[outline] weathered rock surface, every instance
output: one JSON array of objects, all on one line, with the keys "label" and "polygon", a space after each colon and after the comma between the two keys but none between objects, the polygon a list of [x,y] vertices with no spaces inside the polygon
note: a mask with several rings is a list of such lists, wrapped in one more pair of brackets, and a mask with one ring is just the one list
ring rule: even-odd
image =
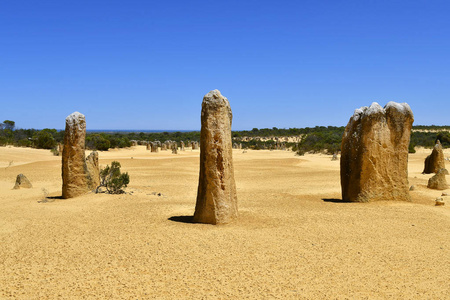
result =
[{"label": "weathered rock surface", "polygon": [[155,152],[155,153],[159,151],[158,144],[155,142],[150,142],[151,148],[151,152]]},{"label": "weathered rock surface", "polygon": [[449,188],[449,187],[446,180],[446,175],[449,175],[449,173],[446,169],[442,168],[441,169],[437,171],[437,172],[434,176],[429,179],[427,187],[431,189],[444,190]]},{"label": "weathered rock surface", "polygon": [[445,159],[442,146],[439,140],[437,140],[437,142],[433,149],[431,154],[425,158],[425,164],[423,174],[426,174],[437,173],[437,171],[443,168],[445,168]]},{"label": "weathered rock surface", "polygon": [[74,112],[66,118],[66,123],[64,141],[64,146],[62,158],[62,178],[63,182],[62,189],[62,197],[65,199],[75,197],[83,194],[89,191],[92,187],[92,183],[90,179],[90,175],[87,169],[85,157],[85,143],[86,127],[85,116],[78,112]]},{"label": "weathered rock surface", "polygon": [[172,154],[176,154],[178,153],[178,149],[177,144],[178,143],[174,142],[171,144]]},{"label": "weathered rock surface", "polygon": [[196,222],[212,224],[225,224],[230,222],[237,218],[238,211],[236,189],[232,156],[232,139],[231,135],[232,113],[228,100],[217,90],[213,90],[204,96],[202,105],[201,120],[200,161],[200,167],[199,182],[196,206],[193,220]]},{"label": "weathered rock surface", "polygon": [[346,201],[363,202],[379,200],[399,200],[410,201],[407,164],[408,160],[408,149],[412,124],[414,120],[413,114],[408,104],[402,103],[389,102],[383,109],[378,103],[374,103],[369,107],[364,107],[357,109],[347,125],[343,136],[341,148],[341,176],[342,198]]},{"label": "weathered rock surface", "polygon": [[20,175],[17,175],[15,185],[13,188],[13,189],[28,188],[32,188],[32,184],[31,183],[25,175],[21,174],[18,174]]},{"label": "weathered rock surface", "polygon": [[90,190],[97,188],[100,184],[100,169],[98,159],[98,153],[97,151],[93,151],[86,159],[86,163],[88,175],[88,186]]}]

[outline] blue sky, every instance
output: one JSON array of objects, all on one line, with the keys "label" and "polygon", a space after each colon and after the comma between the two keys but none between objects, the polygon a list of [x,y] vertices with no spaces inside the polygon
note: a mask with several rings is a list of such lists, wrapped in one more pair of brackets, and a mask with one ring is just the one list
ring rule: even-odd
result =
[{"label": "blue sky", "polygon": [[64,128],[65,117],[75,111],[86,114],[87,129],[150,129],[199,130],[202,97],[212,89],[218,89],[229,99],[233,112],[233,130],[272,127],[284,128],[323,125],[345,126],[356,108],[378,102],[383,106],[389,101],[408,102],[415,115],[415,125],[449,125],[450,81],[450,1],[383,1],[318,1],[132,1],[5,0],[0,2],[0,122],[6,119],[14,120],[19,128]]}]

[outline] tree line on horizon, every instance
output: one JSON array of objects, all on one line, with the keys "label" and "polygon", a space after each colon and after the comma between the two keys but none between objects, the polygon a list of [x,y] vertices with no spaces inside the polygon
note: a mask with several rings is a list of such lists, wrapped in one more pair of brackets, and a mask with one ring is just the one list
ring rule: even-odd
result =
[{"label": "tree line on horizon", "polygon": [[[296,143],[290,142],[283,143],[286,148],[290,148],[298,154],[311,153],[324,153],[333,154],[339,152],[345,127],[327,126],[317,126],[313,127],[280,129],[276,127],[238,131],[232,131],[233,142],[242,144],[243,148],[256,149],[274,149],[279,142],[276,138],[283,137],[301,136],[301,142]],[[88,132],[86,136],[86,149],[106,151],[112,148],[121,148],[130,147],[133,141],[158,141],[162,142],[169,141],[183,142],[200,141],[200,131],[178,132],[116,132],[112,133],[102,132]],[[42,149],[57,149],[58,144],[63,143],[64,135],[64,130],[59,130],[46,128],[41,130],[33,129],[21,129],[15,127],[15,121],[5,120],[0,126],[0,146],[11,145],[21,147],[30,147]],[[443,147],[450,147],[450,126],[416,125],[411,133],[409,152],[414,153],[414,147],[419,146],[431,149],[439,138]],[[265,138],[262,141],[256,138]],[[244,137],[250,138],[244,140]]]}]

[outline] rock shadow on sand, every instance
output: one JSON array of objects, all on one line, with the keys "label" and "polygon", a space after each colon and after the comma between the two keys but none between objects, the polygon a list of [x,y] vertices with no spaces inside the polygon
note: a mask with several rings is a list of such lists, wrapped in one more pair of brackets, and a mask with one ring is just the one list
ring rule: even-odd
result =
[{"label": "rock shadow on sand", "polygon": [[325,202],[340,203],[352,203],[354,202],[346,200],[334,198],[323,198],[321,199]]},{"label": "rock shadow on sand", "polygon": [[193,220],[193,216],[173,216],[167,219],[174,222],[186,223],[190,224],[194,224],[195,222]]},{"label": "rock shadow on sand", "polygon": [[38,203],[45,203],[54,202],[56,200],[63,200],[63,197],[61,196],[48,196],[43,199],[38,201]]}]

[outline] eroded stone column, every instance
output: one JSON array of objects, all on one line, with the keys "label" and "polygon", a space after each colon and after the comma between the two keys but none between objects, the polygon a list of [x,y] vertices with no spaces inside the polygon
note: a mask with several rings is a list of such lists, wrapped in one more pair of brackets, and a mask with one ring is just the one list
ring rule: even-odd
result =
[{"label": "eroded stone column", "polygon": [[194,222],[213,224],[226,224],[237,218],[237,200],[232,157],[232,139],[231,134],[232,112],[227,98],[223,97],[218,90],[213,90],[204,96],[202,105],[201,120],[200,161],[200,167],[199,182],[196,206],[194,216]]},{"label": "eroded stone column", "polygon": [[436,173],[441,169],[445,169],[445,159],[442,146],[439,140],[437,140],[437,142],[434,147],[431,154],[425,158],[425,164],[423,174],[427,174]]},{"label": "eroded stone column", "polygon": [[65,134],[64,139],[64,146],[62,156],[62,178],[63,182],[62,189],[62,197],[65,199],[75,197],[83,194],[89,191],[88,182],[88,178],[87,167],[85,157],[85,145],[86,127],[85,116],[78,112],[74,112],[66,118]]},{"label": "eroded stone column", "polygon": [[346,201],[363,202],[379,200],[401,200],[410,201],[408,181],[408,172],[407,168],[408,158],[408,149],[412,124],[414,120],[413,114],[408,104],[402,103],[389,102],[383,109],[378,103],[374,103],[369,107],[364,107],[357,109],[347,125],[343,136],[341,148],[341,176],[342,198]]}]

